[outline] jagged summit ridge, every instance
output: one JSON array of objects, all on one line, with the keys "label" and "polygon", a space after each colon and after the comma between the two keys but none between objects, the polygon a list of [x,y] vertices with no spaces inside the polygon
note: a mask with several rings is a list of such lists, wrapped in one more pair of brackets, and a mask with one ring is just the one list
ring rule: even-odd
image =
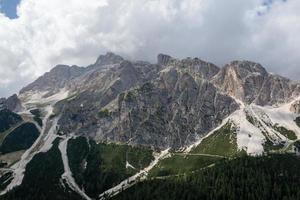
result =
[{"label": "jagged summit ridge", "polygon": [[[87,83],[92,82],[86,79],[96,79],[101,75],[105,76],[109,73],[115,73],[123,70],[121,66],[135,66],[134,74],[141,77],[136,79],[143,79],[143,81],[159,76],[158,73],[164,72],[169,70],[174,71],[178,71],[188,73],[194,76],[199,76],[203,79],[209,80],[218,88],[223,92],[248,104],[254,103],[261,105],[271,105],[279,103],[283,103],[288,101],[300,94],[300,84],[296,82],[280,76],[268,73],[264,67],[258,63],[247,61],[233,61],[221,68],[211,63],[195,58],[177,59],[165,54],[158,54],[157,59],[157,65],[145,62],[134,62],[126,60],[120,56],[108,51],[105,55],[100,55],[95,63],[85,68],[75,66],[59,65],[55,67],[50,71],[32,83],[25,87],[20,92],[21,94],[30,91],[48,91],[49,95],[56,93],[60,89],[67,87],[84,89],[83,79]],[[99,81],[94,81],[93,85]]]},{"label": "jagged summit ridge", "polygon": [[[270,74],[259,64],[251,61],[233,61],[222,68],[198,58],[177,59],[165,54],[158,54],[156,64],[145,62],[130,61],[112,53],[99,56],[96,63],[87,67],[65,66],[58,66],[23,89],[21,93],[32,92],[47,92],[48,96],[56,93],[62,89],[66,90],[71,97],[58,102],[54,107],[55,114],[60,117],[58,124],[63,133],[71,132],[79,135],[83,133],[100,141],[129,142],[133,144],[153,146],[160,148],[172,147],[179,148],[193,143],[200,137],[214,128],[224,119],[239,108],[236,98],[245,104],[272,105],[287,102],[298,95],[300,90],[299,84],[282,77]],[[298,111],[295,105],[292,109]]]}]

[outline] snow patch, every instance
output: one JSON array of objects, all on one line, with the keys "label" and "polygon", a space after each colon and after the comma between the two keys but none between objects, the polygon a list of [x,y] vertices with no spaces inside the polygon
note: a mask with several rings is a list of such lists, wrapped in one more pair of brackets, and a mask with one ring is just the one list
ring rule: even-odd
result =
[{"label": "snow patch", "polygon": [[239,110],[235,112],[234,112],[230,118],[237,128],[237,141],[238,149],[240,150],[244,150],[250,155],[261,155],[264,151],[263,144],[265,141],[265,136],[262,134],[261,130],[249,122],[247,119],[244,108],[243,108]]}]

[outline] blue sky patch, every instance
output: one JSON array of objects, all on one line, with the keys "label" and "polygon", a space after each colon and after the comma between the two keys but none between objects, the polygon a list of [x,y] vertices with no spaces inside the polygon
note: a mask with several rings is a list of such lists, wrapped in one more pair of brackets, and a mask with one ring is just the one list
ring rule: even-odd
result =
[{"label": "blue sky patch", "polygon": [[19,4],[21,0],[0,0],[0,12],[4,13],[5,15],[11,19],[13,19],[17,18],[17,12],[16,12],[18,4]]}]

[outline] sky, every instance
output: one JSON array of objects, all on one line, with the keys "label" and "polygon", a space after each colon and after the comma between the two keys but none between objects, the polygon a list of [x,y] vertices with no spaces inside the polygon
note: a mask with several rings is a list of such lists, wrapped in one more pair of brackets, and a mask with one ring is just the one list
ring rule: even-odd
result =
[{"label": "sky", "polygon": [[17,6],[20,2],[20,0],[0,0],[0,12],[4,13],[6,16],[12,19],[18,18],[17,17]]},{"label": "sky", "polygon": [[99,55],[110,51],[132,60],[144,60],[155,62],[158,53],[165,53],[178,58],[195,57],[215,63],[220,67],[233,60],[249,60],[261,63],[268,71],[292,78],[296,80],[300,79],[300,0],[154,0],[50,0],[0,0],[0,96],[7,96],[19,91],[22,87],[29,83],[58,64],[63,64],[85,66],[94,62]]}]

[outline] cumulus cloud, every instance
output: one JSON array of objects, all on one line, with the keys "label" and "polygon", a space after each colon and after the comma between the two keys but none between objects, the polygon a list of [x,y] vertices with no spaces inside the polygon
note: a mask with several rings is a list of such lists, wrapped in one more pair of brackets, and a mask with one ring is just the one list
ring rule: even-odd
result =
[{"label": "cumulus cloud", "polygon": [[157,53],[164,52],[180,58],[189,56],[198,57],[215,63],[221,66],[234,59],[244,59],[257,61],[265,65],[268,70],[298,79],[300,73],[298,64],[300,60],[299,38],[300,26],[300,2],[296,0],[253,0],[249,1],[233,0],[220,1],[216,0],[93,0],[86,1],[78,0],[22,0],[18,8],[18,19],[11,20],[0,13],[0,96],[5,96],[17,91],[23,86],[33,80],[59,63],[68,64],[87,65],[93,62],[99,54],[108,51],[112,51],[131,59],[142,59],[154,61]]}]

